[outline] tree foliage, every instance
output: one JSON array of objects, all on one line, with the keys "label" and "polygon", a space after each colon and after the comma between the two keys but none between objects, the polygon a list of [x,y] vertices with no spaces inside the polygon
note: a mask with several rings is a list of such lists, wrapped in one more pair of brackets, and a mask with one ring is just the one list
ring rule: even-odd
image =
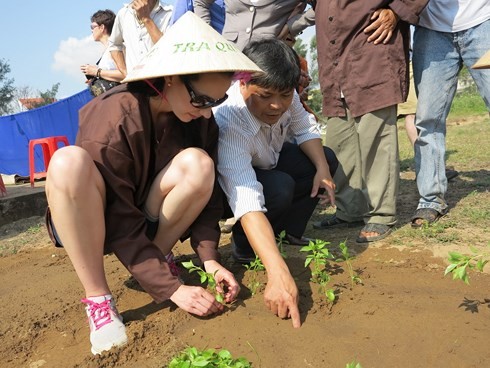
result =
[{"label": "tree foliage", "polygon": [[36,108],[51,104],[52,103],[56,101],[56,95],[58,92],[59,87],[60,83],[56,83],[49,89],[44,92],[39,92],[40,94],[41,101],[37,103],[34,103],[32,108]]},{"label": "tree foliage", "polygon": [[8,78],[8,74],[11,71],[10,66],[4,59],[0,59],[0,115],[5,115],[11,113],[11,103],[14,97],[14,93],[15,89],[13,85],[14,81],[14,78]]},{"label": "tree foliage", "polygon": [[309,94],[308,104],[317,116],[321,117],[322,107],[322,100],[323,102],[322,94],[320,89],[318,67],[317,45],[316,34],[310,39],[309,50],[309,60],[310,58],[309,73],[311,78]]},{"label": "tree foliage", "polygon": [[293,47],[297,54],[302,57],[305,58],[306,58],[308,50],[307,47],[308,47],[306,43],[305,44],[301,38],[297,38],[295,43]]}]

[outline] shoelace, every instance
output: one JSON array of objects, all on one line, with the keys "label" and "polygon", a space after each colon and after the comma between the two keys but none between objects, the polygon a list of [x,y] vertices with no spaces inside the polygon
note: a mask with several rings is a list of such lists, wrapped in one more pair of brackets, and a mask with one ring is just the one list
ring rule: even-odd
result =
[{"label": "shoelace", "polygon": [[111,311],[111,305],[110,307],[111,300],[106,300],[100,303],[97,303],[89,299],[82,299],[81,302],[89,306],[90,317],[92,320],[96,331],[105,325],[112,322]]},{"label": "shoelace", "polygon": [[177,278],[180,274],[180,270],[177,265],[175,261],[175,258],[172,252],[171,252],[165,256],[167,263],[173,276],[177,276]]}]

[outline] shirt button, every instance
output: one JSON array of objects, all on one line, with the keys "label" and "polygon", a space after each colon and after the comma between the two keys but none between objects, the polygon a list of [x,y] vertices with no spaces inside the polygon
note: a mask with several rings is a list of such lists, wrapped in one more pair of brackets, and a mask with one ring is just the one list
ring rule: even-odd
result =
[{"label": "shirt button", "polygon": [[333,21],[333,17],[330,16],[328,19],[329,21]]},{"label": "shirt button", "polygon": [[253,12],[255,8],[253,7],[255,6],[250,6],[249,9],[250,12]]},{"label": "shirt button", "polygon": [[334,62],[333,63],[334,66],[338,66],[338,62],[336,61]]},{"label": "shirt button", "polygon": [[335,40],[331,40],[330,42],[331,44],[335,44],[336,41]]},{"label": "shirt button", "polygon": [[249,27],[247,27],[245,31],[247,32],[245,33],[250,33],[251,32],[251,28]]}]

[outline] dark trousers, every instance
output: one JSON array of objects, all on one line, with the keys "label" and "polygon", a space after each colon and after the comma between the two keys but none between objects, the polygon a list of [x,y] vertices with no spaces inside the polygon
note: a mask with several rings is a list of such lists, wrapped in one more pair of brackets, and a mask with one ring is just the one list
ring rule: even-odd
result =
[{"label": "dark trousers", "polygon": [[[277,236],[283,229],[289,234],[297,237],[301,237],[312,214],[315,209],[319,199],[310,197],[316,169],[310,160],[301,150],[297,144],[285,143],[280,154],[278,165],[272,170],[255,169],[258,181],[262,184],[267,211],[265,214]],[[251,248],[240,222],[238,220],[233,227],[233,239],[237,248],[241,252],[251,252]],[[330,148],[324,147],[325,155],[330,168],[330,173],[333,177],[339,163],[334,153]]]}]

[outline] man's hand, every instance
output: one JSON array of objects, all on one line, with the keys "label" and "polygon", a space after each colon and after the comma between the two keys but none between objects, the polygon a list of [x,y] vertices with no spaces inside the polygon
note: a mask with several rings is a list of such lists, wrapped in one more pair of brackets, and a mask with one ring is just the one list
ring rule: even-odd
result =
[{"label": "man's hand", "polygon": [[392,36],[395,28],[399,19],[397,15],[390,9],[378,9],[372,14],[371,20],[374,22],[364,29],[364,33],[368,33],[373,32],[367,39],[368,42],[372,42],[376,45],[382,42],[384,44],[388,43]]},{"label": "man's hand", "polygon": [[294,281],[288,270],[284,272],[269,274],[267,285],[264,294],[264,300],[268,309],[281,318],[291,318],[292,322],[294,328],[299,328],[301,325],[300,316],[298,306],[298,290]]},{"label": "man's hand", "polygon": [[[335,205],[335,190],[336,186],[329,172],[328,171],[324,173],[317,171],[313,181],[313,185],[311,195],[312,198],[318,196],[320,199],[319,203],[322,205],[329,203],[333,206]],[[318,194],[320,188],[326,189],[323,194]]]},{"label": "man's hand", "polygon": [[268,309],[281,318],[286,318],[290,317],[295,328],[300,327],[301,324],[298,306],[298,291],[295,283],[284,260],[279,252],[275,239],[275,234],[267,218],[263,212],[251,211],[241,217],[240,221],[243,228],[252,248],[262,261],[267,271],[268,280],[264,295],[264,300]]},{"label": "man's hand", "polygon": [[216,300],[214,296],[201,287],[181,285],[170,298],[178,307],[190,313],[200,316],[206,316],[224,311],[224,306]]},{"label": "man's hand", "polygon": [[148,19],[150,18],[150,14],[152,10],[155,5],[155,2],[151,0],[135,0],[131,3],[131,7],[135,12],[137,17],[140,22],[143,23]]},{"label": "man's hand", "polygon": [[206,272],[213,274],[215,278],[217,284],[216,288],[218,292],[222,294],[226,303],[233,302],[236,298],[240,290],[240,287],[233,274],[216,261],[210,260],[203,263]]}]

